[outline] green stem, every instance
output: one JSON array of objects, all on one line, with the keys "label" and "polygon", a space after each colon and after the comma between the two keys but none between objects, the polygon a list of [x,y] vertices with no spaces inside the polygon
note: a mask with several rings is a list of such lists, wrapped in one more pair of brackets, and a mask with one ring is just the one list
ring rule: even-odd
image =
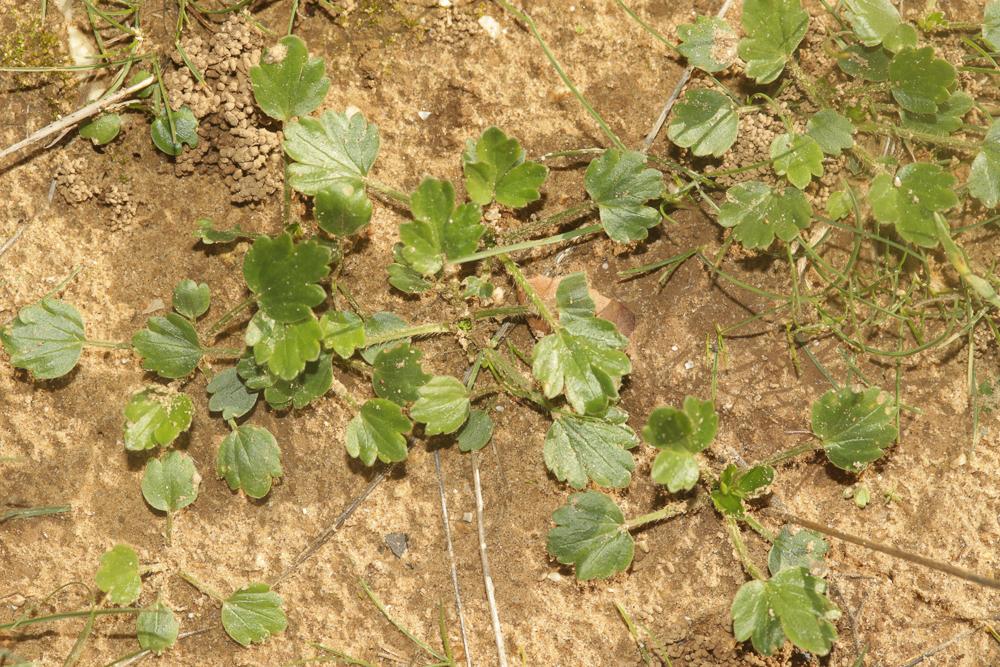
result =
[{"label": "green stem", "polygon": [[675,53],[679,53],[679,47],[668,40],[659,32],[640,17],[621,0],[615,0],[619,7],[624,11],[637,23],[652,36],[666,46]]},{"label": "green stem", "polygon": [[210,327],[207,333],[208,336],[214,336],[239,313],[248,307],[256,303],[256,297],[252,296],[240,302],[225,313]]},{"label": "green stem", "polygon": [[85,617],[90,616],[92,613],[96,615],[109,615],[138,614],[145,610],[141,608],[114,608],[91,610],[91,609],[59,613],[43,616],[24,619],[4,624],[0,624],[0,631],[15,630],[22,627],[74,618]]},{"label": "green stem", "polygon": [[959,274],[962,280],[972,288],[978,296],[996,308],[1000,308],[1000,296],[989,281],[975,274],[972,270],[964,252],[951,238],[947,224],[939,213],[934,214],[938,238],[944,247],[945,253],[949,261]]},{"label": "green stem", "polygon": [[507,307],[500,307],[483,309],[476,311],[472,314],[472,319],[477,320],[493,318],[513,318],[526,316],[532,314],[531,310],[523,306],[509,306]]},{"label": "green stem", "polygon": [[626,521],[625,526],[626,530],[631,531],[635,530],[644,525],[676,516],[682,514],[686,511],[686,505],[683,503],[672,503],[658,510],[632,518]]},{"label": "green stem", "polygon": [[551,152],[544,154],[537,158],[540,161],[545,161],[553,159],[566,157],[571,158],[583,157],[602,154],[606,149],[602,148],[593,147],[589,148],[575,149]]},{"label": "green stem", "polygon": [[390,614],[387,608],[370,588],[364,579],[359,579],[360,583],[365,593],[386,619],[398,630],[412,642],[434,658],[440,661],[446,661],[446,658],[434,650],[427,644],[414,635],[404,626]]},{"label": "green stem", "polygon": [[582,227],[545,238],[502,246],[498,246],[448,261],[450,265],[457,265],[487,258],[559,243],[583,236],[603,231],[603,225],[595,224]]},{"label": "green stem", "polygon": [[742,520],[763,538],[769,542],[774,542],[776,538],[775,534],[770,531],[765,527],[750,514],[744,514]]},{"label": "green stem", "polygon": [[300,0],[293,0],[291,6],[291,11],[288,24],[287,35],[292,35],[295,21],[297,14],[300,2]]},{"label": "green stem", "polygon": [[821,446],[811,442],[800,444],[773,455],[761,463],[761,465],[772,467],[787,460],[791,459],[801,454],[821,449]]},{"label": "green stem", "polygon": [[92,340],[88,339],[84,341],[84,345],[91,347],[116,350],[117,349],[128,349],[131,347],[130,343],[124,342],[117,342],[98,340]]},{"label": "green stem", "polygon": [[550,226],[557,225],[591,212],[597,208],[593,201],[588,201],[581,204],[569,208],[549,216],[522,226],[514,230],[507,235],[507,240],[514,240],[528,236],[539,230]]},{"label": "green stem", "polygon": [[366,337],[364,345],[366,347],[383,344],[407,338],[424,336],[442,333],[450,333],[452,329],[451,325],[447,323],[428,323],[430,324],[417,325],[399,329],[368,337]]},{"label": "green stem", "polygon": [[725,519],[725,523],[731,542],[737,553],[742,565],[748,574],[754,579],[764,581],[766,578],[750,557],[748,550],[740,532],[739,526],[733,517],[727,516]]},{"label": "green stem", "polygon": [[529,30],[541,46],[546,56],[564,83],[599,126],[604,133],[619,150],[628,150],[623,142],[611,129],[602,117],[579,91],[568,76],[540,34],[533,19],[526,13],[516,8],[506,0],[498,0],[499,4],[509,12],[528,26]]},{"label": "green stem", "polygon": [[876,123],[862,123],[857,126],[858,131],[874,134],[893,136],[901,139],[915,141],[936,146],[973,153],[978,153],[982,147],[977,143],[951,137],[937,135],[896,126],[884,125]]},{"label": "green stem", "polygon": [[237,359],[242,357],[245,351],[243,348],[208,348],[203,350],[204,356],[208,358],[221,359]]},{"label": "green stem", "polygon": [[532,303],[538,314],[546,323],[552,331],[557,331],[560,327],[559,323],[532,285],[527,280],[520,268],[506,255],[501,255],[499,259],[518,287],[522,290]]},{"label": "green stem", "polygon": [[698,247],[682,253],[651,263],[618,272],[618,277],[623,278],[631,277],[655,271],[661,268],[676,264],[679,265],[697,253],[701,252],[702,248]]},{"label": "green stem", "polygon": [[372,178],[366,178],[364,181],[367,187],[376,192],[405,205],[410,207],[410,197],[405,193],[388,185],[382,183]]},{"label": "green stem", "polygon": [[186,572],[181,571],[178,574],[182,579],[203,594],[221,603],[224,603],[225,599],[219,592],[196,579],[196,578]]},{"label": "green stem", "polygon": [[45,506],[15,509],[0,514],[0,524],[10,520],[35,518],[71,512],[72,508],[69,504],[59,506]]}]

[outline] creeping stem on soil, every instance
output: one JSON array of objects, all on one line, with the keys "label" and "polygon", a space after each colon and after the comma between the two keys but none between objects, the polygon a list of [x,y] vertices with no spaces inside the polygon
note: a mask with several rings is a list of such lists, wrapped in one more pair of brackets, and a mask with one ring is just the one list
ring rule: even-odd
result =
[{"label": "creeping stem on soil", "polygon": [[603,118],[576,87],[566,73],[558,60],[540,34],[534,21],[528,14],[516,8],[506,0],[496,0],[502,7],[525,24],[541,47],[553,67],[562,80],[616,148],[626,151],[626,146],[608,125]]},{"label": "creeping stem on soil", "polygon": [[215,600],[220,603],[223,603],[225,599],[219,592],[198,580],[187,572],[179,571],[178,576],[197,590],[203,594]]},{"label": "creeping stem on soil", "polygon": [[725,523],[729,537],[745,570],[753,579],[760,580],[766,579],[762,572],[753,561],[750,556],[736,520],[732,517],[726,516]]},{"label": "creeping stem on soil", "polygon": [[556,244],[586,235],[597,233],[603,230],[603,226],[599,224],[585,226],[545,238],[502,246],[495,247],[448,261],[452,265],[457,265],[500,255]]},{"label": "creeping stem on soil", "polygon": [[982,586],[994,589],[1000,589],[1000,581],[945,562],[937,561],[932,559],[837,530],[826,525],[796,516],[772,507],[767,510],[786,521],[871,550],[875,551],[931,569],[951,575]]},{"label": "creeping stem on soil", "polygon": [[397,189],[371,178],[365,178],[364,182],[366,186],[377,193],[396,201],[406,206],[410,206],[410,197],[405,193]]},{"label": "creeping stem on soil", "polygon": [[500,260],[504,267],[518,286],[525,294],[531,302],[539,315],[553,331],[559,330],[560,326],[558,322],[540,296],[527,280],[520,268],[506,255],[501,255]]},{"label": "creeping stem on soil", "polygon": [[220,317],[208,330],[207,335],[214,336],[219,332],[237,315],[242,311],[252,305],[256,302],[256,298],[251,296],[238,303]]},{"label": "creeping stem on soil", "polygon": [[624,523],[626,530],[631,531],[636,530],[645,525],[683,514],[686,510],[686,505],[683,503],[672,503],[658,510],[632,518]]},{"label": "creeping stem on soil", "polygon": [[144,609],[140,608],[126,607],[128,608],[113,608],[92,610],[90,609],[58,613],[49,615],[23,619],[4,624],[0,624],[0,631],[13,630],[32,625],[74,618],[86,617],[92,614],[99,615],[112,615],[135,614],[141,613]]}]

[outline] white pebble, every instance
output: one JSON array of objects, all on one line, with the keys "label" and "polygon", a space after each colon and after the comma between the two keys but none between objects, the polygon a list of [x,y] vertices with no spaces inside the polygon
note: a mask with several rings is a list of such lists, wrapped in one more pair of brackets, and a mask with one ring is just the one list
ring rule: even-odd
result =
[{"label": "white pebble", "polygon": [[430,111],[418,111],[417,114],[420,119],[424,121],[425,121],[430,117],[431,113]]},{"label": "white pebble", "polygon": [[689,360],[689,361],[685,362],[684,366],[685,370],[690,370],[694,368],[694,362]]},{"label": "white pebble", "polygon": [[438,5],[438,6],[443,8],[447,8],[452,6],[452,4],[451,0],[439,0]]},{"label": "white pebble", "polygon": [[345,115],[349,118],[360,112],[359,108],[353,105],[348,105],[345,111]]},{"label": "white pebble", "polygon": [[487,33],[491,39],[497,39],[501,33],[501,27],[497,20],[487,14],[478,19],[479,24]]}]

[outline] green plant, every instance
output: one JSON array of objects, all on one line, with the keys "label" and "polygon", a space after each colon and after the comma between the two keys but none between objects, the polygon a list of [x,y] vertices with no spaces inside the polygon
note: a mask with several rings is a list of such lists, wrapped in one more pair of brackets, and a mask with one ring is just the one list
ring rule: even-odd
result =
[{"label": "green plant", "polygon": [[[86,347],[133,349],[145,369],[168,381],[205,375],[210,409],[231,427],[216,454],[216,473],[234,491],[264,499],[283,474],[280,445],[268,430],[250,423],[256,410],[299,411],[331,394],[353,411],[344,442],[348,454],[366,465],[403,461],[417,441],[444,436],[465,452],[484,448],[493,433],[486,397],[503,392],[551,417],[540,456],[555,479],[577,490],[553,515],[547,551],[586,581],[626,572],[634,556],[633,532],[686,511],[681,499],[711,501],[750,580],[738,590],[731,609],[735,637],[770,655],[788,640],[803,650],[826,656],[836,638],[837,609],[813,570],[828,546],[807,531],[771,533],[756,516],[757,500],[767,493],[785,459],[821,451],[832,465],[861,476],[899,438],[901,359],[972,334],[1000,303],[993,275],[978,273],[960,241],[965,230],[992,223],[987,217],[960,227],[944,216],[973,215],[1000,202],[1000,139],[995,128],[966,124],[967,113],[982,104],[958,88],[956,70],[927,40],[943,18],[925,19],[922,36],[887,0],[848,0],[824,9],[843,25],[830,38],[841,89],[805,70],[796,58],[812,19],[799,0],[746,0],[737,52],[751,95],[739,96],[721,73],[731,65],[737,31],[722,19],[701,16],[679,30],[679,46],[642,24],[705,73],[675,106],[666,135],[680,149],[681,161],[629,149],[572,83],[528,16],[501,1],[540,40],[547,57],[608,138],[611,147],[564,152],[556,157],[589,157],[578,202],[505,238],[483,225],[482,207],[503,206],[516,216],[541,199],[549,170],[514,138],[494,126],[469,139],[460,157],[465,193],[446,180],[426,176],[411,193],[376,180],[381,135],[360,113],[316,112],[331,83],[299,37],[285,36],[251,70],[254,97],[262,112],[282,124],[286,191],[282,231],[257,235],[199,220],[195,238],[226,253],[248,242],[242,265],[248,296],[207,324],[200,321],[213,307],[209,286],[185,279],[174,288],[173,312],[152,318],[127,344],[89,340],[78,310],[51,295],[23,308],[0,335],[13,365],[44,381],[70,374]],[[641,439],[657,450],[650,476],[678,500],[629,520],[612,497],[587,486],[621,489],[631,484],[639,440],[620,404],[623,381],[632,371],[627,339],[613,322],[599,318],[584,273],[562,276],[550,304],[514,260],[517,253],[599,233],[618,243],[643,242],[676,204],[698,196],[712,208],[726,239],[715,258],[696,248],[632,271],[633,276],[697,259],[716,277],[772,301],[766,315],[782,316],[795,363],[814,337],[835,336],[848,349],[897,365],[894,397],[875,387],[835,387],[812,404],[811,440],[752,465],[709,466],[702,457],[720,427],[713,401],[687,397],[681,408],[658,407],[649,414]],[[411,324],[392,312],[367,313],[352,297],[339,268],[383,201],[407,213],[386,276],[388,286],[412,296],[433,294],[464,314],[444,321]],[[187,395],[154,384],[133,395],[125,409],[125,448],[138,453],[169,447],[191,425],[193,406]],[[241,645],[264,640],[286,627],[281,599],[264,583],[251,584],[226,597],[184,577],[222,605],[222,626]],[[200,480],[196,462],[185,453],[171,451],[148,461],[141,491],[150,506],[171,515],[195,500]],[[776,119],[784,125],[762,161],[722,171],[687,158],[722,158],[735,146],[748,113]],[[781,293],[734,278],[723,266],[732,244],[787,262],[788,276]],[[424,372],[418,339],[434,335],[460,336],[474,361],[466,380]],[[197,139],[190,112],[171,110],[160,82],[152,92],[153,141],[174,156]],[[1000,40],[1000,2],[987,5],[980,41],[968,40],[968,61],[995,74],[992,50]],[[125,601],[138,578],[136,558],[116,552],[98,585]],[[527,316],[541,320],[542,335],[529,351],[501,344],[495,323]],[[169,648],[178,630],[158,606],[145,611],[151,650]],[[494,272],[507,274],[527,305],[480,307],[494,292]],[[930,282],[932,252],[941,251],[963,284],[945,292]],[[772,545],[766,573],[751,560],[741,531],[744,524]],[[842,182],[824,198],[815,186],[835,159],[845,168]],[[80,131],[99,144],[112,139],[117,123],[106,116]],[[338,380],[334,371],[358,373],[371,383],[359,399]],[[293,220],[290,203],[295,195],[312,204],[312,219]],[[222,348],[217,339],[240,323],[243,344]],[[716,364],[726,336],[763,317],[756,315],[717,334]],[[972,157],[965,187],[948,156]],[[584,223],[546,237],[515,240],[574,220]],[[905,143],[912,158],[878,150],[886,139]],[[446,644],[443,653],[425,649],[442,664],[453,663]],[[802,104],[787,105],[784,90],[799,90]],[[761,167],[771,171],[752,180],[732,179]]]}]

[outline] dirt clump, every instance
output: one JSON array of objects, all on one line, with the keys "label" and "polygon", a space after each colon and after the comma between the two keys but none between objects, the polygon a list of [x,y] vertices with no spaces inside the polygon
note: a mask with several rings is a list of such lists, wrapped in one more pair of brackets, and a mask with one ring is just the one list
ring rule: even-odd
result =
[{"label": "dirt clump", "polygon": [[281,189],[281,134],[264,127],[266,120],[256,111],[248,71],[260,60],[262,39],[244,15],[233,15],[207,41],[198,35],[192,35],[181,42],[190,63],[204,79],[200,82],[178,51],[173,52],[176,69],[165,76],[172,106],[178,109],[186,105],[199,121],[199,133],[202,139],[194,150],[186,151],[177,158],[175,170],[179,176],[221,170],[232,204],[260,203]]}]

